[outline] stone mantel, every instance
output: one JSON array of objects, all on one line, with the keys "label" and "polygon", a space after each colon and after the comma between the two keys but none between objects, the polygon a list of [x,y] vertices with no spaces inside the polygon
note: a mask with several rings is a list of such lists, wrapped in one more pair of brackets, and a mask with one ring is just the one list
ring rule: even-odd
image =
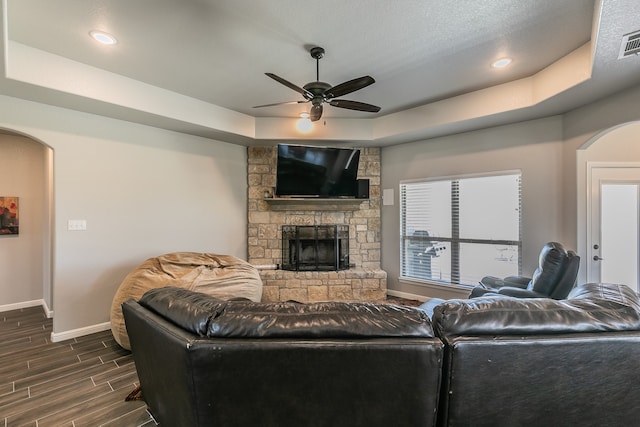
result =
[{"label": "stone mantel", "polygon": [[386,273],[380,268],[380,214],[381,208],[380,173],[380,149],[376,147],[361,148],[358,178],[369,179],[369,199],[274,198],[265,198],[265,194],[272,194],[275,186],[277,149],[273,147],[247,147],[248,181],[248,262],[258,266],[280,265],[282,261],[282,225],[315,225],[344,224],[349,226],[349,260],[353,267],[347,270],[324,272],[298,272],[278,270],[261,270],[260,274],[263,281],[263,301],[285,301],[291,299],[303,302],[327,300],[380,300],[386,297]]}]

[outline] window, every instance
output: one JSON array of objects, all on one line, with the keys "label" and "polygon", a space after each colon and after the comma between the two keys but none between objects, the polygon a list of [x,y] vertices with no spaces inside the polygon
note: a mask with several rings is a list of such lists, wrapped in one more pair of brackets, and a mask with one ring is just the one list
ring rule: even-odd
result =
[{"label": "window", "polygon": [[476,284],[483,276],[490,275],[501,277],[519,274],[521,265],[521,177],[520,173],[507,173],[498,175],[404,182],[400,183],[401,233],[401,248],[400,253],[401,277],[422,281],[467,285]]}]

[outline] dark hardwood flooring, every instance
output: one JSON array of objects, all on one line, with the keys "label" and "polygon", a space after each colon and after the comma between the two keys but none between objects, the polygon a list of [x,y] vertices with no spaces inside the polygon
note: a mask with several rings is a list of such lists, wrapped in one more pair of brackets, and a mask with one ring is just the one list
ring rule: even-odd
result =
[{"label": "dark hardwood flooring", "polygon": [[149,427],[158,425],[147,411],[146,404],[142,401],[125,402],[124,398],[135,388],[138,380],[131,354],[119,346],[113,338],[110,330],[56,343],[51,343],[52,319],[47,319],[41,307],[0,312],[0,427],[27,426],[31,427],[62,426],[80,427],[87,426],[107,426],[118,427],[141,426]]},{"label": "dark hardwood flooring", "polygon": [[[125,397],[139,384],[131,353],[121,348],[114,340],[110,330],[56,343],[51,343],[52,320],[47,318],[41,306],[11,311],[0,312],[0,427],[26,426],[31,427],[85,427],[103,426],[118,427],[141,426],[150,427],[158,425],[148,411],[144,401],[124,401]],[[419,305],[418,301],[389,297],[388,302],[407,305]]]}]

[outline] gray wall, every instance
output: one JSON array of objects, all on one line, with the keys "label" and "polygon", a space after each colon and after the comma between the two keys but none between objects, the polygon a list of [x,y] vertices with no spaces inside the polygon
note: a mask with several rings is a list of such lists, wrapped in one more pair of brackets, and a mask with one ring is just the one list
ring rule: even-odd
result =
[{"label": "gray wall", "polygon": [[[457,293],[436,294],[440,287],[428,288],[399,280],[399,236],[400,222],[398,196],[401,180],[483,173],[495,171],[518,170],[522,172],[523,242],[523,259],[536,258],[541,246],[548,241],[559,239],[562,211],[562,169],[563,161],[562,141],[562,122],[560,116],[543,119],[391,147],[382,150],[382,189],[394,189],[395,200],[393,206],[382,206],[382,268],[388,273],[388,288],[398,291],[417,295],[455,297]],[[533,267],[529,264],[524,266],[524,273],[530,273]],[[462,296],[469,291],[462,290]]]},{"label": "gray wall", "polygon": [[392,291],[414,295],[450,298],[467,296],[469,290],[450,287],[418,285],[414,283],[399,280],[399,216],[398,193],[400,180],[469,174],[505,170],[520,170],[522,174],[523,218],[523,275],[530,275],[536,267],[539,250],[547,241],[556,240],[578,251],[577,222],[579,199],[576,193],[578,177],[576,167],[577,149],[596,134],[619,124],[640,119],[640,88],[634,88],[577,109],[564,115],[384,148],[382,152],[382,189],[393,189],[395,194],[394,206],[382,206],[382,267],[388,274],[388,288]]},{"label": "gray wall", "polygon": [[45,289],[49,284],[43,260],[45,256],[42,239],[45,232],[47,217],[45,210],[46,199],[45,180],[46,165],[45,146],[27,138],[0,133],[0,196],[19,196],[20,235],[8,235],[0,236],[0,306],[45,300]]},{"label": "gray wall", "polygon": [[[0,129],[8,129],[28,136],[53,148],[53,209],[55,216],[53,224],[52,275],[54,322],[54,336],[108,322],[111,302],[117,288],[127,273],[147,258],[168,252],[191,251],[231,254],[246,259],[246,151],[243,147],[97,116],[0,96]],[[87,231],[68,231],[67,222],[73,219],[87,220]],[[36,289],[23,298],[43,298],[43,292]],[[21,214],[29,215],[28,206],[22,206]]]},{"label": "gray wall", "polygon": [[[640,86],[638,86],[576,109],[564,115],[563,120],[563,130],[564,148],[568,161],[565,166],[565,220],[563,227],[574,242],[580,241],[577,234],[582,228],[576,227],[576,220],[579,216],[578,209],[582,204],[585,195],[575,193],[582,188],[579,180],[584,180],[581,170],[577,170],[577,151],[593,137],[619,125],[640,120]],[[627,161],[637,161],[637,157],[629,157]],[[601,160],[609,157],[603,154]]]},{"label": "gray wall", "polygon": [[[52,148],[44,151],[44,166],[30,167],[45,182],[41,243],[28,242],[29,249],[16,250],[15,246],[27,243],[26,227],[36,229],[41,219],[29,227],[30,203],[22,203],[23,230],[19,240],[0,240],[0,259],[19,254],[16,262],[0,261],[0,305],[43,298],[55,310],[54,331],[59,334],[108,321],[111,300],[122,278],[144,259],[163,253],[182,250],[226,253],[246,258],[246,149],[242,147],[16,99],[0,95],[0,129],[8,129],[28,136]],[[560,116],[390,147],[382,150],[382,189],[395,189],[395,204],[382,207],[382,268],[388,272],[390,290],[434,297],[440,290],[399,282],[399,227],[398,188],[400,181],[406,179],[518,169],[523,172],[524,222],[524,274],[534,271],[537,253],[543,243],[554,238],[575,248],[577,239],[576,150],[594,135],[618,124],[640,119],[640,88],[634,88]],[[1,191],[19,192],[18,196],[38,199],[37,189],[23,190],[1,183]],[[87,232],[67,231],[69,219],[87,219]],[[47,230],[47,198],[55,216],[50,234]],[[53,299],[48,298],[48,276],[52,278]],[[13,280],[27,280],[26,286],[11,286]],[[52,235],[54,243],[48,247],[46,234]],[[13,137],[11,144],[24,139]],[[48,180],[49,168],[53,170],[52,178]]]}]

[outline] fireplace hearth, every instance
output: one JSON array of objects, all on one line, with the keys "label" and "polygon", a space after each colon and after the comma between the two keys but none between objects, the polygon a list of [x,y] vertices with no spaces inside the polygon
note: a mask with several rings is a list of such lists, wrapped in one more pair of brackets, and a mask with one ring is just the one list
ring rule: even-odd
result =
[{"label": "fireplace hearth", "polygon": [[349,225],[330,225],[300,226],[282,225],[282,262],[281,266],[282,270],[303,271],[334,271],[349,269]]}]

